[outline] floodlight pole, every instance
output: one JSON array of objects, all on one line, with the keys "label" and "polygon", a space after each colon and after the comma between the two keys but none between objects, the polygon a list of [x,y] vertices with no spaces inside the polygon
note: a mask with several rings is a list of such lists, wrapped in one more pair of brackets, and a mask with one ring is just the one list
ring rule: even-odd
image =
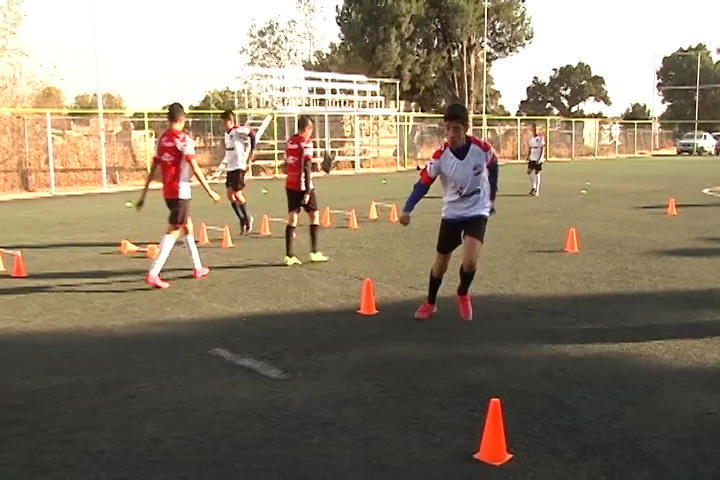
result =
[{"label": "floodlight pole", "polygon": [[[696,89],[695,122],[695,126],[694,131],[697,132],[698,130],[699,105],[699,97],[700,75],[700,50],[697,53],[697,68],[696,85]],[[697,153],[697,139],[694,143],[695,147],[694,147],[696,151],[693,153]],[[697,135],[697,133],[694,134]]]},{"label": "floodlight pole", "polygon": [[482,112],[483,122],[482,135],[483,139],[487,139],[487,125],[486,108],[487,86],[487,59],[488,37],[488,6],[489,0],[484,0],[484,32],[483,55],[483,91]]},{"label": "floodlight pole", "polygon": [[98,105],[98,122],[101,160],[102,182],[103,189],[107,189],[107,170],[105,144],[105,134],[102,92],[100,86],[98,59],[97,39],[96,16],[95,1],[91,0],[93,35],[94,53],[96,80],[96,85]]}]

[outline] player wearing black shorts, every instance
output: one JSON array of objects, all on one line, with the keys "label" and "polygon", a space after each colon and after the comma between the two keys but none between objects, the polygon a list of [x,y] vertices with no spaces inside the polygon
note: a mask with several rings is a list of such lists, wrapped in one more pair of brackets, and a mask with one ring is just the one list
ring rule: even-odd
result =
[{"label": "player wearing black shorts", "polygon": [[295,255],[293,251],[293,238],[300,211],[305,210],[310,220],[310,231],[311,245],[310,262],[328,262],[328,257],[318,250],[319,211],[311,172],[313,153],[313,146],[311,138],[313,131],[313,122],[308,116],[301,116],[298,120],[298,133],[287,141],[285,152],[286,168],[286,189],[288,212],[288,216],[285,234],[286,245],[285,266],[299,265],[302,263]]},{"label": "player wearing black shorts", "polygon": [[441,177],[443,188],[443,207],[436,249],[436,258],[430,273],[427,300],[420,305],[415,314],[416,320],[427,320],[436,310],[437,295],[453,251],[462,244],[462,260],[459,275],[459,285],[457,289],[457,300],[461,320],[468,321],[473,319],[472,304],[468,292],[475,275],[480,251],[484,242],[488,218],[494,211],[498,174],[498,162],[493,148],[488,142],[466,135],[469,124],[468,110],[463,106],[456,104],[448,107],[444,117],[447,142],[435,152],[432,158],[420,172],[420,180],[416,183],[399,219],[401,224],[406,226],[410,223],[412,210],[427,192],[436,178]]},{"label": "player wearing black shorts", "polygon": [[541,180],[543,167],[545,147],[545,140],[537,127],[534,123],[531,128],[532,136],[529,141],[528,150],[528,166],[527,171],[529,184],[530,188],[529,195],[534,196],[539,196]]},{"label": "player wearing black shorts", "polygon": [[248,166],[254,155],[256,141],[254,132],[246,126],[247,116],[241,116],[239,125],[235,125],[233,110],[226,110],[221,116],[221,121],[225,130],[225,156],[224,161],[227,166],[226,187],[227,195],[232,207],[240,222],[241,231],[246,234],[252,230],[253,217],[249,215],[247,208],[247,201],[243,192],[245,185],[245,176]]}]

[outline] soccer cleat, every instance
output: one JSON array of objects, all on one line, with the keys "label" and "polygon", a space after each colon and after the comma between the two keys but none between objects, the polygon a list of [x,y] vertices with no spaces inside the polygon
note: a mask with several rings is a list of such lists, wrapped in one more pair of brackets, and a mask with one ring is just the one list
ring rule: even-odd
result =
[{"label": "soccer cleat", "polygon": [[472,321],[473,317],[471,298],[467,295],[457,295],[458,302],[458,306],[461,319],[466,322]]},{"label": "soccer cleat", "polygon": [[326,256],[322,253],[320,252],[311,252],[310,255],[310,261],[316,263],[327,262],[330,258]]},{"label": "soccer cleat", "polygon": [[166,289],[170,287],[169,283],[162,280],[159,276],[155,275],[148,274],[145,279],[146,283],[156,288],[161,289]]},{"label": "soccer cleat", "polygon": [[430,304],[427,302],[423,302],[420,306],[415,313],[414,318],[419,321],[423,321],[428,319],[433,313],[437,312],[437,306]]},{"label": "soccer cleat", "polygon": [[284,264],[287,266],[300,265],[302,265],[302,262],[295,256],[289,257],[291,256],[286,256],[284,260]]},{"label": "soccer cleat", "polygon": [[528,195],[532,196],[536,196],[535,195],[536,190],[534,188],[529,191]]},{"label": "soccer cleat", "polygon": [[539,195],[539,191],[538,190],[534,190],[533,196],[534,195],[536,197],[540,196]]},{"label": "soccer cleat", "polygon": [[198,269],[194,269],[192,274],[194,278],[198,279],[204,277],[208,275],[210,270],[208,267],[202,267]]}]

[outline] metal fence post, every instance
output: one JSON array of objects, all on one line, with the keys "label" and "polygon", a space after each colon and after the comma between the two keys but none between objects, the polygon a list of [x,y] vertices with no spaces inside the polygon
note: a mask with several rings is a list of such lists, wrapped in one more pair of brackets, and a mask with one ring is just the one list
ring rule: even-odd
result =
[{"label": "metal fence post", "polygon": [[148,151],[149,129],[149,121],[147,112],[144,112],[144,129],[145,133],[143,137],[144,148],[143,148],[145,156],[146,168],[147,172],[151,171],[150,170],[151,166],[150,156]]},{"label": "metal fence post", "polygon": [[637,120],[634,124],[634,157],[638,155],[638,124]]},{"label": "metal fence post", "polygon": [[360,134],[359,129],[359,116],[357,110],[354,114],[354,126],[355,148],[355,169],[356,173],[359,169],[360,163],[360,149],[359,138]]},{"label": "metal fence post", "polygon": [[595,159],[598,159],[599,151],[599,141],[601,124],[600,123],[600,119],[596,120],[595,131],[595,137],[594,141],[595,151]]},{"label": "metal fence post", "polygon": [[277,176],[278,174],[279,151],[278,136],[278,121],[277,112],[273,112],[273,136],[274,148],[273,146],[274,154],[274,175]]},{"label": "metal fence post", "polygon": [[550,149],[551,145],[550,136],[550,118],[546,118],[546,159],[549,160],[550,158],[550,154],[551,150]]},{"label": "metal fence post", "polygon": [[575,149],[576,141],[575,124],[575,120],[571,120],[572,133],[572,137],[571,156],[571,160],[575,160]]},{"label": "metal fence post", "polygon": [[46,114],[46,125],[47,145],[48,165],[49,171],[50,193],[54,195],[55,193],[55,177],[54,162],[53,143],[52,134],[51,115],[49,111]]}]

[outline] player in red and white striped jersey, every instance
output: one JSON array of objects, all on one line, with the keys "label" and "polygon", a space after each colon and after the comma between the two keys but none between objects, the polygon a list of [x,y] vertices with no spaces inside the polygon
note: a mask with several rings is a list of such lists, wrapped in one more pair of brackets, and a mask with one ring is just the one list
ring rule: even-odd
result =
[{"label": "player in red and white striped jersey", "polygon": [[189,135],[183,131],[185,125],[186,115],[182,106],[178,102],[169,106],[168,117],[170,128],[162,134],[158,141],[156,154],[140,198],[136,206],[139,211],[144,205],[149,185],[159,168],[161,172],[163,187],[163,195],[170,212],[167,231],[161,240],[158,257],[153,263],[146,277],[146,282],[154,287],[164,289],[170,286],[158,276],[177,240],[182,234],[194,265],[193,276],[198,279],[210,273],[207,267],[202,266],[194,239],[192,222],[188,216],[191,193],[191,185],[192,173],[196,176],[207,193],[216,203],[220,201],[220,196],[212,190],[194,158],[194,145]]}]

